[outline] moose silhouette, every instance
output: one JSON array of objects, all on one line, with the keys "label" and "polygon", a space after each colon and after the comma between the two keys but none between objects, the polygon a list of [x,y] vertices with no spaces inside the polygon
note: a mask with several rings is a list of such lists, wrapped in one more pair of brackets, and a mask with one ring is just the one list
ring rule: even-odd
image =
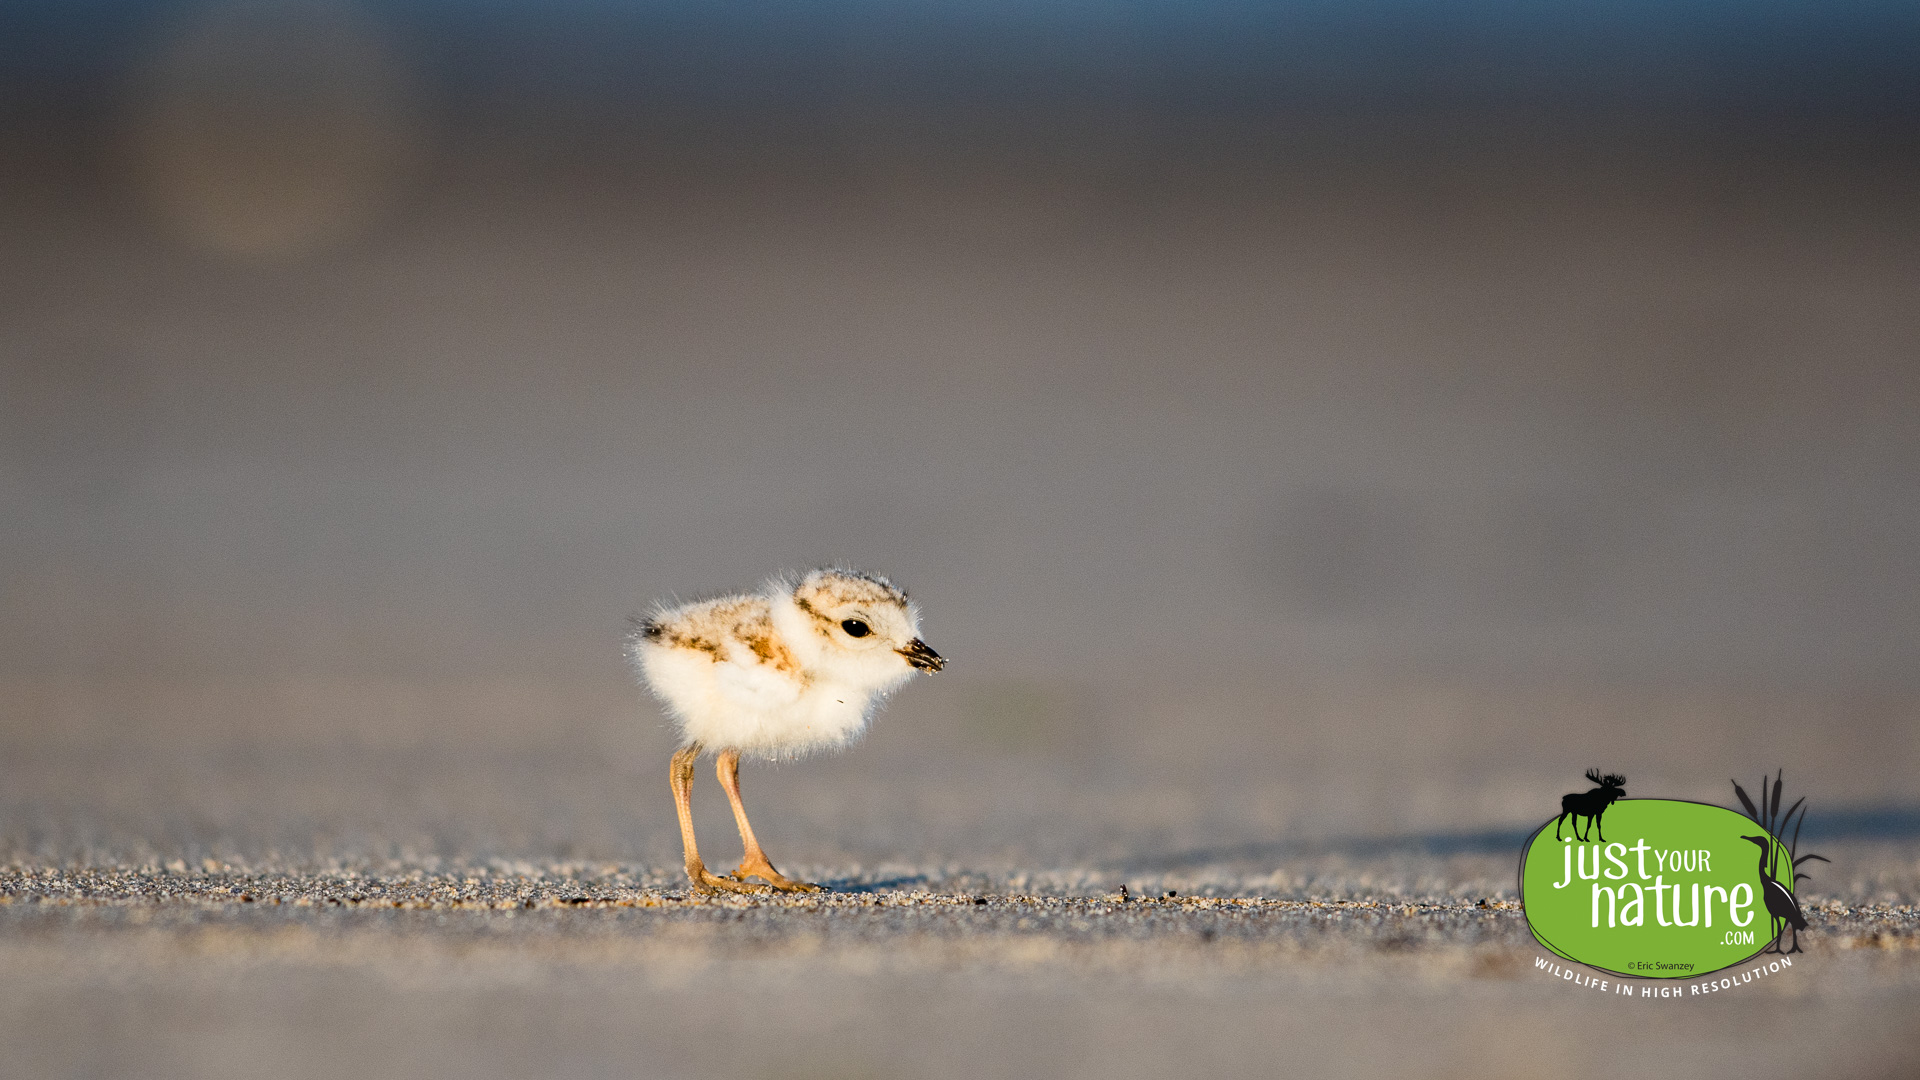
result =
[{"label": "moose silhouette", "polygon": [[1569,793],[1562,798],[1562,814],[1555,820],[1556,840],[1561,839],[1560,831],[1561,823],[1571,817],[1577,840],[1585,843],[1589,837],[1580,833],[1580,821],[1583,817],[1589,822],[1589,834],[1597,832],[1599,841],[1605,843],[1601,820],[1607,808],[1625,795],[1625,777],[1618,774],[1601,774],[1597,768],[1587,770],[1584,777],[1598,786],[1584,793]]}]

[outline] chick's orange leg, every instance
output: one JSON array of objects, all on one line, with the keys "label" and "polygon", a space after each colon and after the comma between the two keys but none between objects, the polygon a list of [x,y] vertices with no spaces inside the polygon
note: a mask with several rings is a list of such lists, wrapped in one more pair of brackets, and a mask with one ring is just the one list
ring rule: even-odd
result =
[{"label": "chick's orange leg", "polygon": [[691,812],[691,790],[695,762],[702,748],[697,742],[678,750],[672,757],[670,777],[682,836],[686,872],[693,887],[698,891],[767,892],[769,887],[712,874],[705,866],[698,852]]},{"label": "chick's orange leg", "polygon": [[742,840],[744,852],[741,864],[731,876],[735,880],[757,877],[765,881],[775,889],[790,892],[805,892],[820,891],[820,886],[787,878],[774,868],[763,852],[749,822],[740,794],[738,780],[739,750],[730,748],[720,752],[716,759],[716,768],[719,779],[730,800]]}]

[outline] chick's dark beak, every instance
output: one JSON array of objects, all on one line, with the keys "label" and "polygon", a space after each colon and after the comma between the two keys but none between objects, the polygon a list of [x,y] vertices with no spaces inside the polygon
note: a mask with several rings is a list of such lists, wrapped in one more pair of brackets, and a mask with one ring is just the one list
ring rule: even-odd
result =
[{"label": "chick's dark beak", "polygon": [[937,672],[943,669],[947,661],[920,639],[915,638],[904,647],[896,650],[914,668],[930,672]]}]

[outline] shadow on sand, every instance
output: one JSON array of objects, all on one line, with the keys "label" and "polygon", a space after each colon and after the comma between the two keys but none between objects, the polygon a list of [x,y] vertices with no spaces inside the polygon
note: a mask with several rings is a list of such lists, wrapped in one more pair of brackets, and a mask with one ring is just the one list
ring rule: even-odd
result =
[{"label": "shadow on sand", "polygon": [[[1507,827],[1311,840],[1242,843],[1127,859],[1102,867],[1114,872],[1161,872],[1216,864],[1259,863],[1328,855],[1367,858],[1403,853],[1429,856],[1510,855],[1515,857],[1538,826]],[[1825,841],[1886,841],[1920,839],[1920,806],[1885,806],[1829,810],[1809,818],[1801,838]]]}]

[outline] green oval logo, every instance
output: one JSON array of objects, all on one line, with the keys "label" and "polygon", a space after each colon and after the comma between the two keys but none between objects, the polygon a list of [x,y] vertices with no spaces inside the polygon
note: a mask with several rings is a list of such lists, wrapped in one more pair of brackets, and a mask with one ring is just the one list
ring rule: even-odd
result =
[{"label": "green oval logo", "polygon": [[1728,808],[1687,801],[1618,798],[1606,806],[1598,828],[1577,829],[1578,821],[1549,821],[1528,841],[1521,867],[1522,906],[1532,934],[1542,945],[1563,958],[1614,974],[1647,978],[1689,978],[1741,964],[1775,943],[1782,921],[1769,911],[1767,881],[1774,882],[1775,907],[1780,888],[1793,891],[1793,860],[1782,844],[1752,819]]}]

